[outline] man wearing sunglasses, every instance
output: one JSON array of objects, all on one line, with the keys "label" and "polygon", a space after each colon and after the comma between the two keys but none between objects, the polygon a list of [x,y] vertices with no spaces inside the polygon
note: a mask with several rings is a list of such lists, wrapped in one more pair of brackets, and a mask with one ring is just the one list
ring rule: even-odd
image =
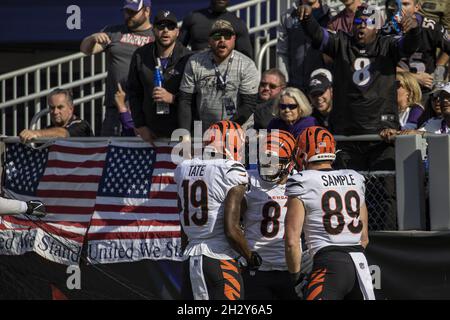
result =
[{"label": "man wearing sunglasses", "polygon": [[217,20],[213,25],[209,34],[209,41],[210,49],[194,54],[188,61],[180,87],[179,122],[181,128],[190,130],[192,125],[192,111],[194,109],[193,97],[195,93],[196,112],[202,122],[203,130],[219,120],[232,120],[242,125],[255,110],[259,79],[259,73],[254,62],[244,54],[235,49],[236,33],[231,23],[225,20]]},{"label": "man wearing sunglasses", "polygon": [[[370,134],[378,134],[385,128],[399,129],[398,112],[396,94],[396,67],[401,58],[409,56],[414,53],[419,46],[421,30],[420,24],[415,15],[404,15],[400,25],[404,33],[401,37],[382,37],[379,32],[383,23],[379,9],[373,6],[363,4],[356,10],[352,35],[340,31],[332,33],[320,27],[315,20],[310,18],[311,8],[304,6],[299,7],[298,14],[303,26],[312,38],[313,45],[334,59],[333,108],[329,117],[330,130],[335,134],[348,136]],[[394,145],[381,141],[369,142],[342,142],[338,143],[339,157],[336,163],[337,167],[363,171],[390,170],[395,170],[395,152]],[[384,185],[386,209],[383,221],[387,221],[384,230],[395,230],[396,213],[395,190],[395,181],[389,176]]]},{"label": "man wearing sunglasses", "polygon": [[154,41],[154,36],[152,26],[149,19],[151,12],[151,0],[125,0],[123,8],[124,24],[105,27],[101,32],[90,35],[83,40],[80,46],[80,50],[87,55],[95,54],[104,51],[106,52],[106,65],[107,73],[105,101],[106,111],[105,118],[102,125],[101,136],[116,136],[120,135],[120,120],[119,113],[115,104],[115,95],[119,82],[125,90],[129,67],[132,55],[137,48]]},{"label": "man wearing sunglasses", "polygon": [[[155,41],[136,50],[131,62],[128,80],[128,96],[130,107],[136,130],[144,141],[151,143],[158,137],[171,137],[172,131],[178,128],[177,101],[177,94],[186,63],[190,55],[190,51],[177,41],[179,31],[177,18],[171,11],[163,10],[156,15],[154,22]],[[158,64],[158,58],[161,63],[161,71],[164,79],[162,87],[154,87],[154,76],[155,68]],[[161,102],[169,105],[169,113],[159,113],[156,107],[156,102]]]}]

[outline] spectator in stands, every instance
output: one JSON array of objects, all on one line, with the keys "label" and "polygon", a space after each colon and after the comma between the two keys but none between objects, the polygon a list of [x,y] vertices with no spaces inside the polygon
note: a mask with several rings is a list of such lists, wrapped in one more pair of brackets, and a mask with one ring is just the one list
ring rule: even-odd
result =
[{"label": "spectator in stands", "polygon": [[303,92],[296,88],[289,87],[281,92],[275,103],[274,111],[273,115],[276,116],[268,125],[268,130],[276,129],[288,131],[296,138],[308,127],[318,125],[317,121],[312,116],[311,118],[312,109],[308,99]]},{"label": "spectator in stands", "polygon": [[331,73],[326,69],[316,69],[312,74],[309,84],[309,96],[313,110],[312,116],[315,118],[319,125],[328,129],[329,123],[328,119],[333,105],[333,98],[332,77]]},{"label": "spectator in stands", "polygon": [[423,134],[427,133],[438,134],[450,134],[450,82],[441,85],[433,91],[434,100],[433,107],[437,116],[430,119],[421,127],[417,130],[402,130],[398,131],[392,130],[384,130],[381,135],[384,140],[390,141],[397,135]]},{"label": "spectator in stands", "polygon": [[[402,19],[402,28],[405,33],[403,37],[380,37],[379,30],[382,26],[381,12],[376,7],[363,4],[356,10],[352,35],[339,31],[334,34],[324,29],[311,17],[312,9],[308,6],[301,6],[298,11],[303,26],[312,39],[312,44],[334,59],[334,73],[339,75],[339,81],[334,81],[333,86],[334,101],[329,120],[330,128],[334,134],[348,135],[371,134],[378,134],[385,128],[399,129],[396,95],[396,66],[402,56],[409,56],[419,47],[421,28],[414,15],[405,15]],[[395,158],[394,145],[381,141],[372,141],[368,142],[338,142],[339,153],[335,164],[338,169],[345,168],[363,171],[390,170],[395,170]],[[395,181],[392,176],[388,176],[384,179],[383,188],[385,196],[386,215],[383,220],[385,230],[396,230],[396,214]]]},{"label": "spectator in stands", "polygon": [[[282,14],[280,24],[278,27],[277,56],[277,64],[279,69],[286,75],[289,86],[298,88],[306,92],[311,72],[315,69],[325,67],[325,63],[322,55],[319,50],[312,48],[311,43],[311,39],[307,34],[301,25],[297,15],[296,6],[294,6],[286,12]],[[307,3],[312,7],[312,15],[321,27],[326,27],[330,19],[331,15],[329,7],[321,2],[323,0],[300,0],[300,2]]]},{"label": "spectator in stands", "polygon": [[72,93],[70,90],[57,88],[52,91],[48,96],[47,99],[50,110],[50,117],[52,125],[44,129],[38,130],[32,130],[26,129],[20,132],[19,136],[22,142],[26,143],[33,139],[43,137],[50,137],[55,138],[60,137],[64,138],[69,137],[84,137],[93,136],[93,134],[89,123],[84,120],[78,118],[74,113],[74,109]]},{"label": "spectator in stands", "polygon": [[233,13],[226,10],[230,0],[210,0],[210,7],[191,12],[188,16],[186,16],[183,20],[179,39],[185,46],[190,45],[193,51],[200,51],[208,48],[209,44],[209,31],[214,23],[218,20],[225,20],[231,23],[236,34],[236,49],[250,58],[253,59],[253,50],[247,26],[244,21],[239,18]]},{"label": "spectator in stands", "polygon": [[[155,41],[137,49],[132,58],[128,80],[128,98],[136,130],[143,139],[151,144],[155,138],[160,137],[170,138],[174,130],[178,128],[178,103],[177,96],[184,69],[191,52],[177,40],[179,33],[176,16],[171,11],[163,10],[156,15],[154,22]],[[161,62],[164,81],[162,87],[154,87],[154,73],[158,58]],[[157,108],[156,103],[164,103],[169,106],[166,110]]]},{"label": "spectator in stands", "polygon": [[273,105],[275,99],[286,86],[286,80],[284,74],[279,69],[273,68],[263,72],[259,86],[258,93],[259,91],[257,105],[254,113],[242,127],[247,129],[252,127],[256,129],[266,129],[269,123],[272,119]]},{"label": "spectator in stands", "polygon": [[[420,5],[419,0],[402,0],[402,9],[405,14],[410,15],[416,15],[421,24],[422,28],[420,43],[419,48],[411,55],[403,58],[399,65],[399,71],[410,71],[419,83],[421,85],[424,96],[423,102],[426,102],[434,82],[440,82],[444,81],[446,70],[445,65],[449,62],[450,46],[450,40],[446,31],[439,22],[426,18],[419,14]],[[386,9],[388,16],[392,16],[393,11],[397,10],[394,0],[388,0],[386,3]],[[398,32],[393,28],[383,28],[383,34],[397,34]],[[441,52],[437,55],[440,48]]]},{"label": "spectator in stands", "polygon": [[106,59],[108,76],[106,82],[106,93],[104,103],[106,107],[106,112],[101,131],[101,136],[116,136],[120,135],[120,125],[119,114],[114,102],[114,96],[117,89],[117,83],[121,83],[123,88],[127,92],[127,87],[126,83],[131,59],[132,55],[137,48],[154,41],[154,36],[152,26],[149,19],[151,12],[151,0],[125,0],[123,9],[125,24],[110,26],[105,27],[101,32],[90,35],[83,40],[80,46],[80,50],[87,55],[95,54],[104,51],[106,52]]},{"label": "spectator in stands", "polygon": [[418,130],[421,132],[425,132],[439,134],[450,134],[450,82],[446,82],[443,86],[439,86],[433,93],[436,98],[436,101],[438,105],[435,109],[439,108],[440,116],[429,120]]},{"label": "spectator in stands", "polygon": [[422,93],[420,87],[418,83],[412,74],[408,72],[399,72],[397,75],[397,100],[399,116],[400,127],[402,130],[411,129],[418,129],[418,123],[420,116],[424,113],[424,108],[421,104]]},{"label": "spectator in stands", "polygon": [[242,53],[234,49],[235,45],[236,34],[231,23],[225,20],[217,20],[213,25],[209,34],[209,42],[212,49],[194,54],[188,61],[180,87],[179,122],[181,128],[190,130],[192,123],[193,95],[196,94],[197,112],[205,130],[212,124],[221,120],[230,119],[242,125],[255,110],[259,81],[259,73],[254,62]]},{"label": "spectator in stands", "polygon": [[351,34],[353,30],[353,23],[356,11],[358,7],[362,4],[361,0],[340,0],[344,5],[346,7],[335,16],[331,19],[328,25],[328,29],[335,31],[342,31]]},{"label": "spectator in stands", "polygon": [[136,135],[134,123],[129,108],[129,106],[126,100],[126,95],[121,86],[118,82],[118,89],[115,95],[115,102],[117,109],[119,113],[122,130],[121,132],[121,136],[134,136]]},{"label": "spectator in stands", "polygon": [[424,16],[432,19],[438,22],[446,28],[444,29],[450,30],[450,5],[448,1],[438,0],[422,0],[421,3],[420,13]]},{"label": "spectator in stands", "polygon": [[[311,17],[312,9],[308,6],[299,6],[299,14],[305,29],[312,37],[313,44],[334,59],[334,68],[335,74],[339,74],[340,80],[333,83],[333,109],[330,115],[330,126],[334,133],[343,135],[378,134],[385,128],[398,128],[398,114],[395,96],[396,66],[402,55],[410,55],[418,46],[418,41],[420,37],[420,28],[414,16],[410,15],[402,18],[403,28],[406,34],[403,38],[379,37],[379,30],[382,24],[376,25],[382,15],[376,7],[365,5],[361,5],[355,15],[353,35],[349,35],[340,31],[335,34],[331,33],[324,29]],[[339,147],[342,151],[338,153],[344,157],[346,166],[356,170],[393,170],[395,161],[393,146],[380,142],[354,142],[350,143],[341,143]]]}]

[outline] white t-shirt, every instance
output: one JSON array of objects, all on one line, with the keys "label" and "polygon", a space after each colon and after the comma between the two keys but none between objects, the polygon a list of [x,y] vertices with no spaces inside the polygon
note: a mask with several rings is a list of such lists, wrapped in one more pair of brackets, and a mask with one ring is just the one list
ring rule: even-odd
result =
[{"label": "white t-shirt", "polygon": [[247,210],[244,216],[244,224],[245,236],[251,249],[257,251],[261,256],[263,262],[259,270],[263,271],[278,270],[287,270],[285,258],[285,251],[284,238],[285,232],[284,223],[287,210],[287,196],[285,195],[286,185],[282,185],[265,181],[260,178],[259,173],[255,170],[249,171],[250,181],[250,187],[246,195]]},{"label": "white t-shirt", "polygon": [[298,173],[288,179],[286,190],[286,195],[296,197],[303,202],[305,209],[305,218],[303,228],[308,248],[313,255],[319,250],[324,247],[332,245],[343,246],[351,246],[360,244],[362,224],[359,219],[359,212],[361,207],[365,201],[365,178],[354,170],[333,170],[327,171],[307,170]]},{"label": "white t-shirt", "polygon": [[249,178],[244,166],[239,162],[231,160],[207,160],[193,159],[184,161],[176,167],[174,178],[177,185],[179,199],[181,208],[180,219],[183,230],[188,238],[188,244],[184,253],[184,257],[203,255],[216,259],[223,259],[227,260],[235,258],[240,255],[232,249],[225,235],[224,228],[224,210],[226,197],[230,189],[239,185],[247,185]]}]

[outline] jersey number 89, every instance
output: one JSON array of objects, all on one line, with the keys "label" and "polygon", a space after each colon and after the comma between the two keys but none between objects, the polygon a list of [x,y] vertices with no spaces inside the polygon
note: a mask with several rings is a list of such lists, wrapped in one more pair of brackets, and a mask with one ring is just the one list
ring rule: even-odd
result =
[{"label": "jersey number 89", "polygon": [[[324,212],[323,223],[325,230],[332,235],[337,235],[341,233],[345,226],[345,220],[343,212],[344,206],[340,194],[333,190],[331,190],[322,195],[322,208]],[[354,226],[355,219],[358,219],[360,212],[360,198],[357,192],[352,189],[345,194],[344,198],[345,210],[350,217],[353,218],[347,226],[350,232],[356,234],[362,232],[362,222],[358,221],[358,225]],[[339,223],[334,227],[331,225],[331,220],[334,215]],[[352,204],[352,199],[355,199],[356,205],[356,210],[353,209]],[[331,209],[330,200],[334,199],[335,206]]]},{"label": "jersey number 89", "polygon": [[[201,226],[207,223],[208,217],[208,193],[207,186],[204,181],[200,180],[195,181],[189,189],[189,180],[184,180],[182,184],[183,188],[183,197],[184,202],[183,209],[184,225],[189,227],[191,219],[196,226]],[[190,204],[195,208],[200,208],[201,215],[198,218],[198,214],[196,211],[190,218],[189,213]],[[197,199],[197,192],[200,191],[200,199]]]}]

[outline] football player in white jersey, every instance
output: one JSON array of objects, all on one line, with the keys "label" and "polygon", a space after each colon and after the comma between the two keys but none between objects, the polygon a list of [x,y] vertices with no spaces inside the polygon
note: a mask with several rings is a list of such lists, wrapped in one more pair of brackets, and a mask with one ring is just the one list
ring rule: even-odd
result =
[{"label": "football player in white jersey", "polygon": [[313,269],[306,288],[306,300],[375,299],[370,272],[364,253],[364,249],[368,243],[368,215],[365,200],[365,178],[354,170],[332,170],[332,163],[335,158],[335,140],[331,133],[321,127],[309,127],[298,137],[294,159],[298,170],[303,170],[289,178],[287,184],[288,207],[285,224],[286,228],[286,259],[289,271],[294,279],[299,282],[301,258],[301,253],[298,249],[302,230],[304,230],[307,246],[313,255]]},{"label": "football player in white jersey", "polygon": [[240,226],[240,211],[241,203],[248,185],[249,179],[246,169],[239,161],[244,143],[244,132],[238,124],[227,120],[223,120],[212,125],[208,130],[211,138],[203,149],[215,158],[185,160],[176,167],[174,179],[177,185],[179,199],[180,216],[185,262],[185,279],[183,284],[182,295],[187,299],[192,298],[199,300],[240,300],[244,298],[243,282],[238,261],[240,256],[251,270],[257,269],[261,263],[261,258],[257,253],[250,250]]},{"label": "football player in white jersey", "polygon": [[284,223],[286,212],[287,197],[285,193],[286,182],[293,166],[292,157],[296,139],[288,132],[281,130],[276,130],[263,137],[259,152],[265,154],[268,163],[263,163],[262,158],[258,163],[258,170],[249,170],[250,182],[250,187],[246,194],[242,205],[245,236],[251,249],[256,251],[261,255],[263,262],[258,271],[244,271],[243,276],[245,288],[245,300],[297,299],[287,268],[284,251]]}]

